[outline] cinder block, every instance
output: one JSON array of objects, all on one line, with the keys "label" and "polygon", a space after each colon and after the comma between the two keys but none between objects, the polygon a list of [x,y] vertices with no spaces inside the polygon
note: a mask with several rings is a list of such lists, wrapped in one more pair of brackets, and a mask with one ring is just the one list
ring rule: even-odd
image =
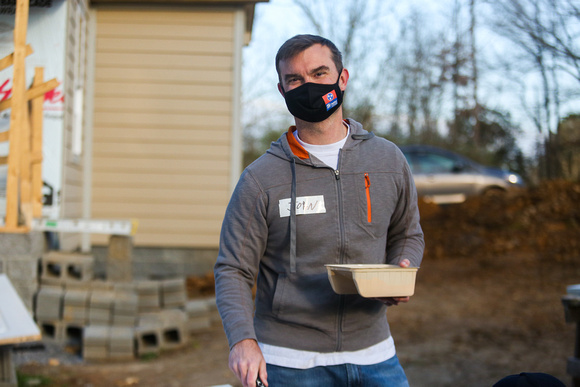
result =
[{"label": "cinder block", "polygon": [[137,282],[113,282],[113,290],[117,292],[122,292],[137,293]]},{"label": "cinder block", "polygon": [[136,288],[137,292],[139,295],[146,294],[159,294],[160,285],[160,281],[148,280],[141,280],[136,282]]},{"label": "cinder block", "polygon": [[8,259],[6,262],[6,274],[10,277],[12,281],[17,280],[35,280],[38,275],[38,259],[35,257],[24,256],[19,259]]},{"label": "cinder block", "polygon": [[115,292],[111,291],[102,291],[98,290],[93,292],[90,294],[88,320],[90,325],[107,325],[111,323],[111,319]]},{"label": "cinder block", "polygon": [[110,339],[110,327],[105,325],[89,325],[84,328],[84,332],[83,343],[86,346],[107,346]]},{"label": "cinder block", "polygon": [[41,275],[41,279],[46,280],[54,280],[66,282],[85,282],[93,280],[94,270],[94,259],[91,255],[68,253],[51,251],[43,256],[41,263],[42,270]]},{"label": "cinder block", "polygon": [[101,280],[95,280],[91,281],[89,286],[92,291],[114,291],[115,289],[115,283]]},{"label": "cinder block", "polygon": [[133,242],[131,236],[112,235],[109,239],[108,251],[106,265],[107,278],[112,281],[121,282],[130,282],[132,279],[132,260]]},{"label": "cinder block", "polygon": [[35,311],[35,316],[37,320],[60,320],[62,317],[63,300],[64,294],[62,288],[56,287],[41,287],[36,294]]},{"label": "cinder block", "polygon": [[134,328],[126,327],[112,327],[109,345],[109,358],[117,360],[129,360],[134,358],[134,345],[135,339]]},{"label": "cinder block", "polygon": [[160,291],[160,283],[157,281],[144,280],[142,281],[137,281],[136,285],[136,289],[139,299],[139,312],[155,312],[161,308]]},{"label": "cinder block", "polygon": [[44,236],[42,231],[33,231],[26,233],[2,233],[0,236],[0,257],[3,258],[13,256],[28,255],[38,257],[42,254],[44,247]]},{"label": "cinder block", "polygon": [[84,326],[87,322],[88,314],[89,297],[90,295],[89,291],[72,289],[71,291],[67,289],[64,294],[63,303],[63,320],[69,322],[74,322]]},{"label": "cinder block", "polygon": [[137,315],[127,315],[113,314],[112,318],[111,325],[117,327],[133,327],[136,325],[137,319]]},{"label": "cinder block", "polygon": [[108,346],[110,339],[110,328],[106,326],[91,325],[84,328],[83,347],[83,358],[87,360],[104,360],[108,359],[109,353]]},{"label": "cinder block", "polygon": [[12,358],[10,346],[0,346],[0,387],[18,387],[15,368]]},{"label": "cinder block", "polygon": [[189,336],[187,326],[187,315],[183,310],[175,309],[166,309],[161,311],[162,320],[163,323],[161,339],[161,349],[175,349],[184,346],[187,342]]},{"label": "cinder block", "polygon": [[188,329],[189,333],[193,333],[209,328],[211,325],[210,308],[205,300],[191,300],[186,303],[185,307],[185,311],[188,319],[187,324]]},{"label": "cinder block", "polygon": [[74,349],[81,350],[83,342],[84,332],[85,325],[77,322],[71,322],[63,321],[64,327],[64,344]]},{"label": "cinder block", "polygon": [[163,320],[160,312],[152,312],[150,313],[140,313],[138,319],[137,325],[135,328],[135,345],[137,356],[141,356],[149,354],[159,354],[161,348],[161,344],[163,328]]},{"label": "cinder block", "polygon": [[128,326],[133,327],[135,325],[139,309],[139,299],[136,293],[124,291],[117,291],[113,302],[112,325],[117,326]]},{"label": "cinder block", "polygon": [[175,279],[171,279],[160,281],[160,290],[162,306],[164,308],[179,308],[184,306],[187,300],[187,294],[185,278],[179,278]]},{"label": "cinder block", "polygon": [[117,291],[116,290],[115,295],[113,302],[113,310],[115,313],[130,314],[136,314],[138,311],[139,302],[139,298],[137,294],[133,292]]},{"label": "cinder block", "polygon": [[168,279],[160,281],[160,287],[163,292],[176,292],[185,291],[186,287],[186,285],[185,278],[177,278],[173,279]]},{"label": "cinder block", "polygon": [[218,311],[215,297],[208,297],[204,299],[209,309],[210,316],[212,323],[221,323],[221,318]]},{"label": "cinder block", "polygon": [[45,321],[41,320],[37,320],[37,324],[41,333],[43,340],[46,340],[52,342],[60,343],[64,344],[65,340],[65,325],[62,321],[54,320],[47,320]]},{"label": "cinder block", "polygon": [[89,290],[77,289],[67,289],[64,294],[64,298],[63,301],[65,306],[73,305],[76,306],[82,306],[87,307],[89,302],[90,294]]}]

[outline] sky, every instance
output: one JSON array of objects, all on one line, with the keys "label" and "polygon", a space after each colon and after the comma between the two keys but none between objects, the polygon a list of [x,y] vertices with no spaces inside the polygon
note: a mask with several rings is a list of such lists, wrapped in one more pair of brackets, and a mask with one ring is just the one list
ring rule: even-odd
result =
[{"label": "sky", "polygon": [[[243,116],[244,123],[253,122],[260,123],[265,121],[264,126],[268,123],[281,122],[282,130],[288,125],[292,124],[292,118],[286,110],[283,99],[276,89],[277,77],[274,66],[274,60],[277,50],[285,40],[299,33],[315,33],[313,28],[305,19],[300,9],[290,0],[271,0],[266,3],[257,3],[251,43],[244,49],[244,68],[243,72],[244,92],[243,98],[245,102]],[[533,153],[537,132],[521,108],[519,97],[515,95],[514,85],[506,81],[498,82],[492,74],[488,74],[487,82],[482,82],[480,89],[480,99],[489,106],[507,107],[516,122],[521,124],[524,130],[519,139],[519,145],[528,156]],[[391,25],[400,22],[396,15],[404,15],[413,5],[421,10],[424,15],[428,15],[428,20],[434,23],[444,23],[451,11],[453,0],[442,0],[435,2],[427,0],[407,0],[403,2],[391,1],[384,19],[384,24]],[[496,36],[482,29],[477,38],[478,49],[493,51],[493,55],[502,55],[502,50],[509,50]],[[365,68],[348,68],[351,75],[350,83],[356,82],[357,75],[367,72]],[[532,76],[529,81],[529,93],[537,92],[536,81]],[[580,110],[580,102],[569,106],[563,110],[571,112]],[[256,124],[257,131],[262,127]],[[369,67],[375,63],[367,63]],[[264,111],[268,111],[266,119]]]}]

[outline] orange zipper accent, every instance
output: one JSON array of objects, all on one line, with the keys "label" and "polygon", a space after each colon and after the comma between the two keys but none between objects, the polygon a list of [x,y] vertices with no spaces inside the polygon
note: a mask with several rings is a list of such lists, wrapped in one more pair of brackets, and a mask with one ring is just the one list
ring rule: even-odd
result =
[{"label": "orange zipper accent", "polygon": [[371,206],[370,189],[370,178],[368,173],[364,173],[365,181],[365,188],[367,200],[367,219],[370,224],[372,221],[372,210]]}]

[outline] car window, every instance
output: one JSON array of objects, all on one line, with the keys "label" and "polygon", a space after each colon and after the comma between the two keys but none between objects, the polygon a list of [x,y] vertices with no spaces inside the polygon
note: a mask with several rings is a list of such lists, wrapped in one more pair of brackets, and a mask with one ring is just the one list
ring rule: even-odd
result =
[{"label": "car window", "polygon": [[452,173],[455,165],[455,160],[441,155],[435,154],[417,154],[414,158],[414,164],[415,170],[419,173],[429,174],[438,173]]}]

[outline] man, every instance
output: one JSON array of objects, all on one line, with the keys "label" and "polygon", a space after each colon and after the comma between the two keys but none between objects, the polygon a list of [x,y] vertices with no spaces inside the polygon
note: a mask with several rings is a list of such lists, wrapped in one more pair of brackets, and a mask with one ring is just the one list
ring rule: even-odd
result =
[{"label": "man", "polygon": [[[332,42],[319,36],[297,35],[283,44],[276,57],[280,91],[296,124],[243,172],[226,211],[221,234],[220,251],[215,267],[217,303],[230,346],[230,367],[244,386],[255,386],[258,379],[268,386],[332,386],[336,385],[393,386],[409,386],[398,360],[386,317],[386,306],[408,301],[408,297],[402,298],[367,299],[357,295],[338,295],[332,291],[324,264],[387,263],[418,267],[421,261],[424,245],[417,206],[416,190],[405,158],[395,145],[366,131],[354,120],[343,120],[342,99],[350,75],[343,67],[341,54]],[[257,277],[255,309],[252,300],[252,287]]]}]

